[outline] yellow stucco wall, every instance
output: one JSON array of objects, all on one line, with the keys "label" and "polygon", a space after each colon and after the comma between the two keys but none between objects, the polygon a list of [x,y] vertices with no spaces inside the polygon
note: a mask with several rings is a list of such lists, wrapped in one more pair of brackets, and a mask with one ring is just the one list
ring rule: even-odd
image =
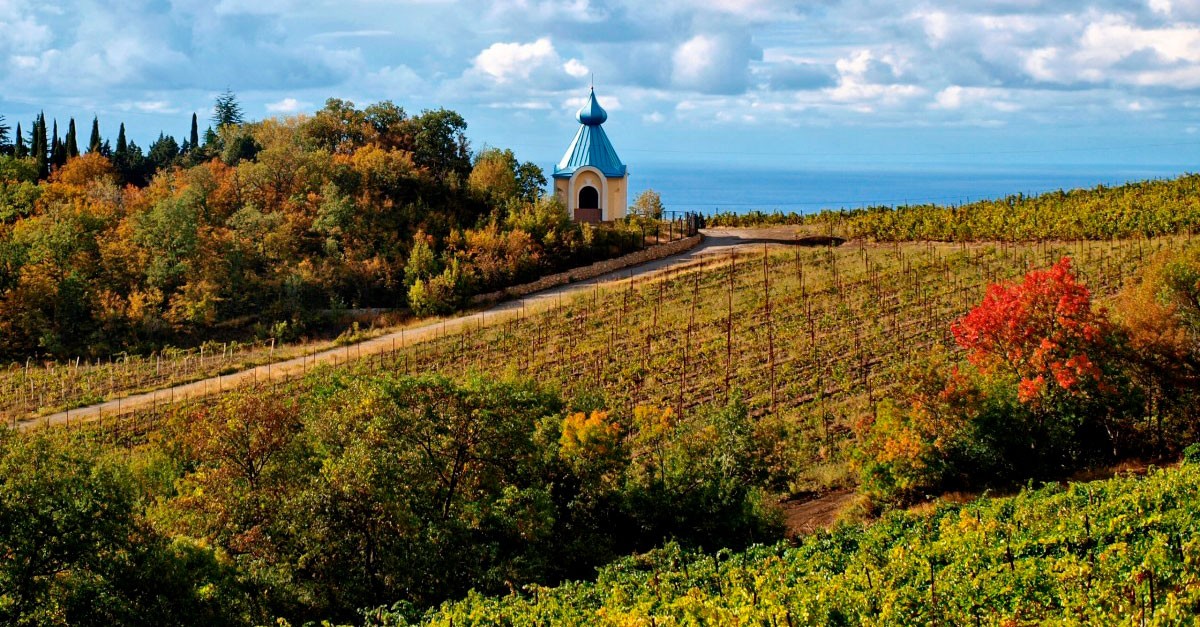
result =
[{"label": "yellow stucco wall", "polygon": [[593,186],[600,195],[600,202],[604,220],[609,221],[625,218],[628,201],[628,176],[619,178],[606,178],[602,183],[602,177],[594,171],[586,170],[575,173],[574,179],[554,179],[554,193],[563,203],[569,215],[573,216],[578,204],[579,191],[585,186]]},{"label": "yellow stucco wall", "polygon": [[614,220],[621,219],[626,215],[627,199],[627,182],[628,176],[621,178],[608,178],[608,202],[605,209],[606,220]]}]

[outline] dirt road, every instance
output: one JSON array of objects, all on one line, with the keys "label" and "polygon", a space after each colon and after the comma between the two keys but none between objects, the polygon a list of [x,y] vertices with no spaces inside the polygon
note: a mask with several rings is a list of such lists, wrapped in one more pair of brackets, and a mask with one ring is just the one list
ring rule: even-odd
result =
[{"label": "dirt road", "polygon": [[116,399],[97,404],[19,422],[18,429],[58,425],[115,416],[152,406],[211,395],[249,383],[284,379],[297,376],[318,364],[338,364],[390,351],[452,333],[465,328],[494,325],[520,315],[549,308],[577,294],[590,291],[597,286],[616,285],[632,279],[642,280],[697,264],[704,256],[727,254],[731,249],[751,247],[759,250],[765,245],[791,245],[803,243],[794,227],[772,227],[757,229],[715,229],[702,231],[705,237],[700,245],[680,254],[602,275],[592,279],[552,288],[515,300],[504,302],[484,310],[393,332],[352,345],[252,368],[239,372]]}]

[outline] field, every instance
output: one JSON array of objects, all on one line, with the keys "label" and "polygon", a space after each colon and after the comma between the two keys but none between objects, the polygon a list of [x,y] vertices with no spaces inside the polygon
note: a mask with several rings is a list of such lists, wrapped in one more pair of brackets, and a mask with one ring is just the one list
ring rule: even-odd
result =
[{"label": "field", "polygon": [[[1173,244],[1174,238],[1105,241],[966,244],[925,243],[871,244],[856,242],[835,248],[771,248],[715,255],[664,276],[601,287],[545,308],[539,308],[389,350],[351,363],[360,371],[386,370],[410,374],[435,372],[458,378],[471,374],[526,378],[563,390],[566,397],[603,397],[604,405],[622,407],[645,405],[670,408],[682,415],[699,405],[721,404],[737,393],[762,420],[759,428],[777,431],[775,439],[790,443],[768,461],[783,490],[799,494],[848,484],[843,454],[852,425],[892,391],[897,370],[935,345],[952,345],[948,325],[979,301],[987,283],[1013,278],[1069,255],[1091,289],[1101,298],[1113,294],[1147,257]],[[144,412],[133,424],[149,424]]]},{"label": "field", "polygon": [[[1200,610],[1200,543],[1193,534],[1200,521],[1200,468],[1193,462],[1178,469],[1152,470],[1147,477],[1128,477],[1066,487],[1054,485],[1008,498],[984,499],[966,505],[946,504],[926,513],[895,512],[868,526],[846,526],[804,538],[799,544],[758,547],[743,553],[692,554],[673,546],[603,567],[597,580],[548,588],[535,586],[501,599],[473,595],[461,602],[450,603],[425,618],[433,625],[681,625],[706,624],[799,625],[890,625],[905,624],[1006,625],[1051,623],[1077,625],[1150,625],[1189,624]],[[404,618],[381,610],[373,617],[377,624],[404,624]]]}]

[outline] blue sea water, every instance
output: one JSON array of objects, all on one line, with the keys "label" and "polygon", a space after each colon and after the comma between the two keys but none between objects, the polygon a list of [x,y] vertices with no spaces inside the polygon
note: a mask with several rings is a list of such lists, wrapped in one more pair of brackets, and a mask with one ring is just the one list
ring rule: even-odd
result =
[{"label": "blue sea water", "polygon": [[660,165],[647,164],[630,170],[630,203],[645,189],[651,188],[659,192],[667,210],[696,211],[707,214],[718,211],[741,213],[752,211],[812,213],[823,209],[856,208],[881,205],[891,206],[921,203],[956,204],[1020,193],[1034,194],[1061,189],[1090,188],[1101,184],[1110,186],[1138,180],[1172,178],[1188,172],[1185,168],[1170,166],[1062,166],[1031,168],[999,168],[873,169],[869,168],[789,169]]}]

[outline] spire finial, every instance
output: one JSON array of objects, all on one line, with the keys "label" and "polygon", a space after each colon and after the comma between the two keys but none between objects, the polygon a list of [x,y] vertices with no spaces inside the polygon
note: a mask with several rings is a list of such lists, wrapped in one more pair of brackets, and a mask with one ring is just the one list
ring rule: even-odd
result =
[{"label": "spire finial", "polygon": [[594,72],[590,72],[590,88],[593,92],[594,90]]}]

